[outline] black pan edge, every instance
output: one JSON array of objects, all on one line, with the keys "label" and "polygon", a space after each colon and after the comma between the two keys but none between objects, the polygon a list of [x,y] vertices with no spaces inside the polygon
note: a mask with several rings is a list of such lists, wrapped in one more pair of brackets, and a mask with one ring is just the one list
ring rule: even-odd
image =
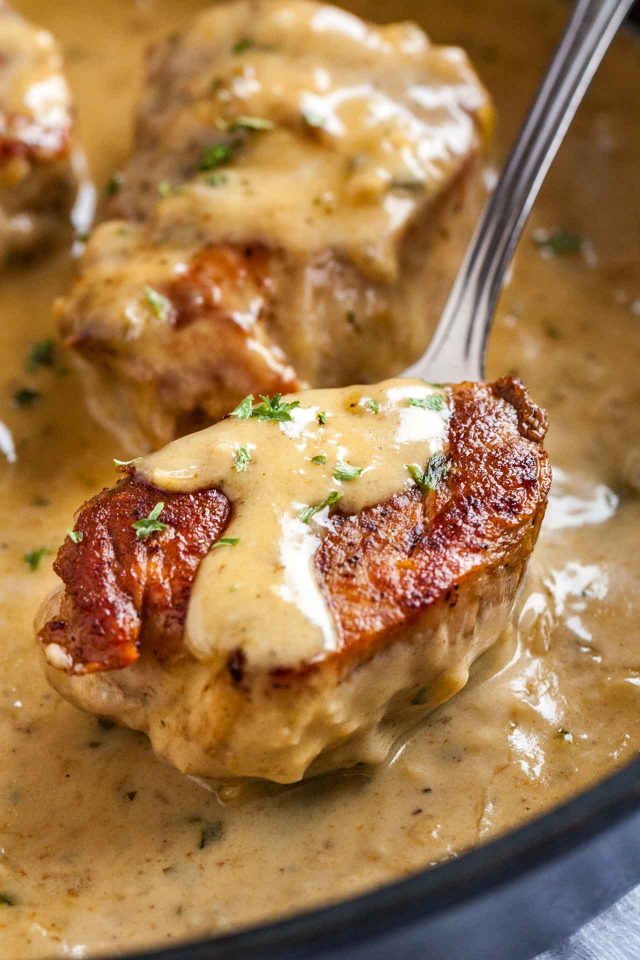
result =
[{"label": "black pan edge", "polygon": [[[422,921],[481,895],[485,896],[517,878],[539,871],[551,862],[559,860],[618,825],[639,826],[628,822],[635,815],[640,819],[640,758],[590,790],[519,828],[456,859],[358,897],[274,923],[244,929],[234,933],[174,947],[131,954],[121,960],[246,960],[283,960],[333,956],[336,950],[375,943],[385,933]],[[611,891],[610,903],[624,892],[627,885],[623,880],[622,887]],[[586,917],[582,917],[564,933],[574,929]]]}]

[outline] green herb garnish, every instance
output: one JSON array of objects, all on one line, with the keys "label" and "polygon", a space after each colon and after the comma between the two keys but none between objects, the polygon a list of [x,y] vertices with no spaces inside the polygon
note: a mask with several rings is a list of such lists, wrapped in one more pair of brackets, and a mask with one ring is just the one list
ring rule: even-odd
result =
[{"label": "green herb garnish", "polygon": [[314,516],[325,508],[330,507],[340,500],[343,495],[338,491],[333,489],[321,503],[304,508],[299,515],[299,519],[304,523],[308,524],[312,518]]},{"label": "green herb garnish", "polygon": [[363,467],[357,467],[344,462],[339,461],[336,466],[333,472],[334,479],[345,482],[352,481],[360,477],[364,469]]},{"label": "green herb garnish", "polygon": [[211,822],[205,823],[202,829],[200,838],[199,849],[203,849],[211,843],[221,839],[223,832],[223,823],[220,821]]},{"label": "green herb garnish", "polygon": [[169,181],[163,180],[158,185],[158,193],[161,198],[166,198],[171,197],[174,193],[174,189]]},{"label": "green herb garnish", "polygon": [[254,47],[255,46],[255,42],[252,38],[248,37],[243,37],[238,40],[232,47],[232,52],[237,55],[241,54]]},{"label": "green herb garnish", "polygon": [[235,417],[242,420],[251,418],[254,398],[251,394],[244,398],[241,402],[230,414],[230,416]]},{"label": "green herb garnish", "polygon": [[16,905],[16,899],[11,895],[5,892],[0,892],[0,905],[5,906],[11,907]]},{"label": "green herb garnish", "polygon": [[84,533],[81,531],[77,531],[68,527],[67,533],[71,540],[76,544],[78,544],[82,542],[84,538]]},{"label": "green herb garnish", "polygon": [[20,408],[31,408],[41,401],[41,393],[34,389],[28,387],[24,387],[17,390],[13,395],[12,402],[13,406]]},{"label": "green herb garnish", "polygon": [[28,552],[23,557],[24,562],[28,565],[31,571],[34,572],[39,568],[42,558],[51,552],[46,547],[42,547]]},{"label": "green herb garnish", "polygon": [[411,406],[434,411],[440,411],[445,407],[444,399],[441,395],[436,394],[425,397],[419,398],[408,398],[408,405]]},{"label": "green herb garnish", "polygon": [[251,459],[251,455],[249,449],[245,446],[236,449],[233,460],[234,467],[237,472],[245,472]]},{"label": "green herb garnish", "polygon": [[110,177],[105,187],[105,194],[107,198],[110,198],[117,194],[122,187],[124,182],[124,176],[120,171],[116,171]]},{"label": "green herb garnish", "polygon": [[55,341],[52,339],[46,339],[33,344],[28,355],[27,369],[33,372],[39,367],[53,367],[55,362]]},{"label": "green herb garnish", "polygon": [[322,454],[315,456],[311,458],[311,462],[315,464],[326,464],[327,460],[326,456]]},{"label": "green herb garnish", "polygon": [[134,522],[131,525],[136,532],[136,538],[139,540],[147,539],[150,535],[156,532],[162,532],[168,529],[168,525],[158,519],[166,504],[161,501],[155,505],[147,517]]},{"label": "green herb garnish", "polygon": [[251,416],[256,419],[268,421],[284,422],[293,420],[290,411],[300,406],[300,401],[282,402],[282,395],[279,393],[270,398],[264,395],[260,395],[261,403],[253,408]]},{"label": "green herb garnish", "polygon": [[372,411],[376,416],[380,411],[380,404],[374,399],[370,398],[365,401],[365,406]]},{"label": "green herb garnish", "polygon": [[539,249],[547,250],[555,256],[575,255],[581,252],[583,244],[583,240],[577,235],[564,229],[560,228],[548,234],[542,233],[534,234],[534,242]]},{"label": "green herb garnish", "polygon": [[240,538],[226,537],[222,537],[211,545],[210,549],[212,550],[220,547],[229,546],[236,546],[240,542]]},{"label": "green herb garnish", "polygon": [[438,485],[447,473],[448,469],[447,458],[441,453],[436,453],[430,458],[424,471],[417,465],[407,465],[407,469],[411,477],[421,490],[426,491],[435,491]]},{"label": "green herb garnish", "polygon": [[260,395],[261,402],[254,406],[254,395],[249,395],[229,414],[239,419],[247,419],[252,418],[265,421],[285,422],[292,420],[290,411],[299,406],[300,401],[282,402],[282,395],[278,393],[271,397]]},{"label": "green herb garnish", "polygon": [[316,420],[320,426],[324,426],[328,419],[328,413],[325,411],[318,411],[316,414]]},{"label": "green herb garnish", "polygon": [[155,316],[165,323],[171,315],[172,307],[171,301],[156,290],[150,286],[145,286],[144,291],[144,295],[147,302],[151,308]]},{"label": "green herb garnish", "polygon": [[212,170],[231,161],[237,151],[239,143],[215,143],[204,149],[200,157],[198,168],[201,171],[207,171]]}]

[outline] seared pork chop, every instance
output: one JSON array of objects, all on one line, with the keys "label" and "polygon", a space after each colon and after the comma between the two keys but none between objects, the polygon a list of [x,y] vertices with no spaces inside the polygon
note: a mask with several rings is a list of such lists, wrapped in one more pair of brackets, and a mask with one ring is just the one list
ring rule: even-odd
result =
[{"label": "seared pork chop", "polygon": [[30,24],[0,0],[0,260],[29,253],[47,243],[62,229],[70,230],[69,216],[77,186],[72,147],[72,111],[70,94],[62,72],[62,59],[57,43],[49,33]]},{"label": "seared pork chop", "polygon": [[75,288],[56,307],[61,331],[86,376],[92,411],[136,452],[155,448],[195,426],[215,419],[245,394],[292,390],[304,382],[323,387],[373,380],[402,369],[424,349],[483,198],[482,162],[492,112],[487,95],[461,50],[432,45],[418,27],[408,24],[377,27],[336,8],[301,0],[243,0],[206,9],[185,32],[152,50],[131,159],[115,182],[109,212],[115,218],[99,227],[90,239]]},{"label": "seared pork chop", "polygon": [[157,752],[185,772],[212,777],[251,776],[291,783],[307,774],[384,758],[401,725],[415,720],[464,686],[471,663],[496,640],[506,623],[544,515],[551,471],[542,445],[547,421],[518,380],[504,379],[492,385],[467,383],[445,388],[408,380],[243,402],[228,419],[128,466],[126,477],[88,502],[78,513],[75,531],[61,547],[54,567],[65,585],[47,602],[38,632],[50,683],[82,709],[147,732]]}]

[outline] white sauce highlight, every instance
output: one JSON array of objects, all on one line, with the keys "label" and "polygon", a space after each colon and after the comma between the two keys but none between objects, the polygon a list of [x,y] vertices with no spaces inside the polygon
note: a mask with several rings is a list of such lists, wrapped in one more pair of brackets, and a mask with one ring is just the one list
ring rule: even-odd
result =
[{"label": "white sauce highlight", "polygon": [[[328,505],[304,521],[306,511],[323,503],[332,492],[340,497],[336,505],[343,512],[358,512],[367,506],[382,503],[412,483],[406,465],[418,465],[423,471],[430,457],[445,450],[449,412],[444,391],[417,380],[392,380],[376,385],[309,391],[283,398],[283,403],[300,402],[290,413],[291,421],[277,422],[232,417],[135,462],[137,473],[163,491],[187,491],[218,486],[231,500],[233,515],[223,537],[237,539],[238,544],[214,547],[199,568],[190,601],[185,642],[195,657],[205,660],[221,650],[241,648],[252,664],[268,667],[310,661],[338,647],[334,624],[313,570],[312,560],[329,514]],[[362,472],[350,480],[334,476],[342,464]],[[248,451],[250,459],[242,471],[236,468],[237,451]],[[425,401],[432,397],[438,410],[411,405],[410,400]],[[313,463],[313,458],[326,457],[325,463]]]}]

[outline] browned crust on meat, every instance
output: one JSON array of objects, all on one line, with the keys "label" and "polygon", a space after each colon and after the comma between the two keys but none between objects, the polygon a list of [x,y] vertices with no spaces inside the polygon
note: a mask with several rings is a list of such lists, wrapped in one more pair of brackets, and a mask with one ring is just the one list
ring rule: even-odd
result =
[{"label": "browned crust on meat", "polygon": [[548,418],[545,410],[534,403],[523,383],[516,377],[504,377],[496,381],[493,387],[495,393],[513,406],[517,414],[519,430],[524,438],[536,443],[542,443],[548,428]]},{"label": "browned crust on meat", "polygon": [[190,260],[187,271],[161,290],[173,306],[173,325],[178,328],[205,319],[217,320],[223,317],[228,319],[229,305],[240,296],[246,302],[257,296],[264,298],[271,294],[272,286],[270,275],[271,257],[267,248],[262,245],[248,245],[240,246],[229,244],[204,247]]},{"label": "browned crust on meat", "polygon": [[[266,394],[295,392],[305,386],[271,337],[265,318],[272,294],[272,253],[262,245],[217,244],[201,248],[187,263],[186,270],[169,283],[153,285],[153,289],[166,298],[169,305],[168,322],[163,331],[153,330],[153,349],[147,351],[120,341],[108,316],[91,316],[89,306],[80,299],[70,317],[61,306],[61,329],[66,345],[111,375],[139,384],[152,384],[156,390],[155,403],[176,421],[174,432],[189,432],[221,417],[249,393]],[[141,283],[140,298],[145,294]]]},{"label": "browned crust on meat", "polygon": [[[114,488],[104,490],[85,505],[78,514],[75,528],[77,543],[68,536],[59,551],[53,568],[65,584],[66,591],[59,615],[45,625],[38,636],[44,645],[57,644],[70,656],[76,671],[87,673],[120,668],[136,662],[143,642],[161,659],[171,658],[180,652],[185,617],[192,584],[200,562],[225,527],[230,513],[229,500],[217,490],[200,491],[194,494],[166,493],[133,478],[125,478]],[[148,515],[161,500],[165,505],[160,518],[168,529],[139,540],[132,524]]]},{"label": "browned crust on meat", "polygon": [[[522,383],[513,379],[494,385],[466,383],[453,388],[448,453],[449,471],[434,493],[422,494],[416,486],[356,515],[334,513],[314,563],[343,642],[335,655],[345,663],[372,654],[438,600],[454,607],[462,584],[502,566],[523,563],[533,548],[544,514],[551,476],[548,459],[538,440],[529,439],[532,428],[542,440],[546,423],[545,413],[534,405]],[[42,643],[59,643],[82,669],[90,671],[119,668],[135,661],[144,643],[160,658],[177,655],[190,592],[199,562],[222,530],[230,513],[229,501],[215,489],[188,494],[166,494],[132,478],[92,499],[79,514],[76,529],[85,535],[80,545],[65,541],[54,567],[67,586],[61,616],[48,623],[39,634]],[[146,515],[160,498],[168,503],[161,517],[174,531],[137,542],[131,523]],[[315,665],[301,664],[293,670],[274,670],[274,678],[304,674]],[[515,398],[514,404],[500,394]]]},{"label": "browned crust on meat", "polygon": [[522,434],[522,415],[539,424],[538,436],[543,439],[546,414],[532,402],[520,381],[501,381],[501,388],[519,399],[517,407],[499,397],[497,386],[466,383],[455,388],[449,434],[449,472],[435,492],[423,496],[416,487],[357,515],[334,514],[316,557],[316,566],[342,639],[341,652],[370,650],[392,639],[395,631],[417,617],[439,598],[454,607],[462,582],[503,564],[516,563],[531,553],[544,515],[551,477],[548,457],[539,444]]}]

